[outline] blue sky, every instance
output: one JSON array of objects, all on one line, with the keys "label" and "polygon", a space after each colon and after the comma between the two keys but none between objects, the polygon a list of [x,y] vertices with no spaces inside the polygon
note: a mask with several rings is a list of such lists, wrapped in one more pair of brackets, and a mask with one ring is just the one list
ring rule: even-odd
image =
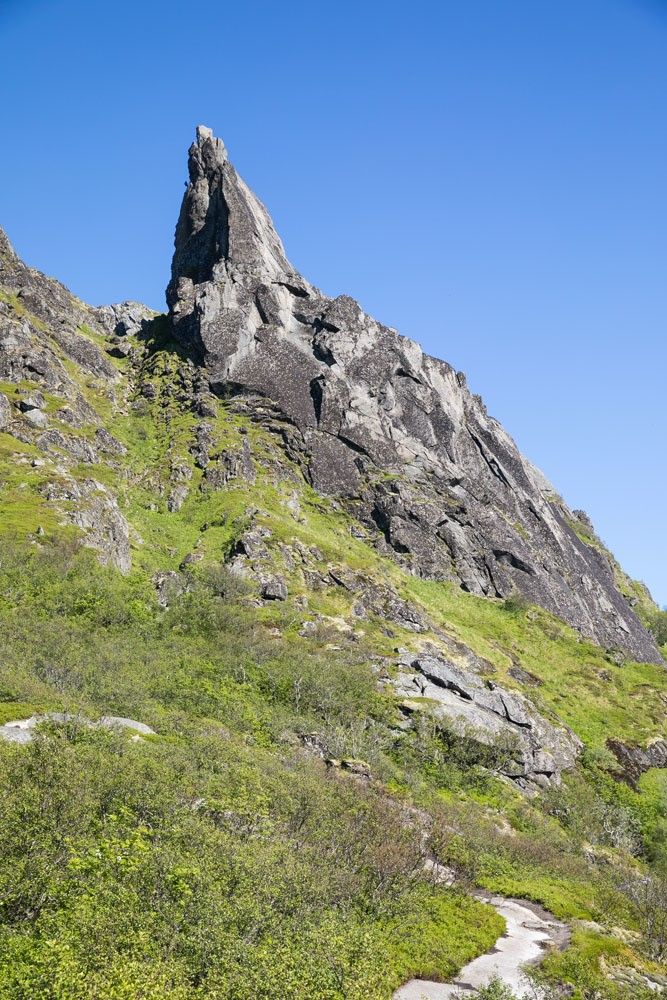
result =
[{"label": "blue sky", "polygon": [[0,222],[23,257],[95,304],[132,297],[162,308],[177,213],[186,177],[186,151],[197,123],[206,123],[224,138],[236,166],[269,207],[294,263],[327,294],[352,293],[375,316],[465,371],[473,388],[574,507],[584,507],[629,572],[647,582],[660,603],[667,603],[665,378],[667,370],[667,2],[642,0],[413,0],[409,4],[380,0],[152,2],[148,0],[1,0],[0,5]]}]

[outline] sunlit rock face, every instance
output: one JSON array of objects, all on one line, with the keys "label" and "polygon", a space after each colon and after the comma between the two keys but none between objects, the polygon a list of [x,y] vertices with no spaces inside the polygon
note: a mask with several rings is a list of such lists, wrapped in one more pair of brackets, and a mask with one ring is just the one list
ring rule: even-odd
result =
[{"label": "sunlit rock face", "polygon": [[424,354],[419,345],[370,317],[348,296],[328,298],[299,275],[289,262],[266,209],[235,172],[222,142],[203,126],[189,152],[189,182],[177,224],[172,273],[167,295],[175,335],[201,356],[212,388],[221,396],[236,396],[236,406],[282,435],[289,456],[299,462],[316,491],[341,498],[350,511],[377,532],[377,544],[422,577],[455,581],[474,594],[501,598],[517,592],[554,613],[602,646],[619,648],[640,660],[661,660],[655,644],[615,585],[611,561],[605,552],[579,539],[576,518],[545,478],[521,453],[501,425],[488,415],[481,399],[469,392],[464,375],[442,361]]}]

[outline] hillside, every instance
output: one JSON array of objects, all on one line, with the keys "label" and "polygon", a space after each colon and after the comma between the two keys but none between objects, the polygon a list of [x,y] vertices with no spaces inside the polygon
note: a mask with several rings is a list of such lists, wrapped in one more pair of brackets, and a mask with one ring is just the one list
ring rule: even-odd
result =
[{"label": "hillside", "polygon": [[[425,356],[415,343],[370,319],[350,298],[328,299],[292,269],[265,209],[235,173],[221,142],[201,127],[189,156],[190,181],[180,214],[166,316],[134,303],[92,308],[19,260],[0,230],[0,742],[2,797],[0,998],[295,998],[386,998],[410,976],[444,980],[493,944],[504,926],[496,913],[469,893],[473,886],[540,902],[572,928],[569,947],[544,961],[542,994],[608,999],[653,996],[665,981],[667,828],[664,659],[649,626],[661,617],[644,589],[625,576],[582,512],[572,512],[448,364]],[[451,887],[433,877],[433,861],[454,873]]]}]

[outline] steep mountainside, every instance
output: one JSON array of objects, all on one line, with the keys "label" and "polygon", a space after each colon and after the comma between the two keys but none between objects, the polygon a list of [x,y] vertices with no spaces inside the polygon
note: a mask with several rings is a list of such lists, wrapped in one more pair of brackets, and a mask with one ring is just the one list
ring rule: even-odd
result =
[{"label": "steep mountainside", "polygon": [[318,491],[348,498],[347,506],[364,524],[381,532],[383,544],[421,577],[457,581],[470,593],[504,598],[516,590],[602,644],[620,647],[639,659],[658,660],[657,649],[618,588],[606,555],[582,542],[577,530],[577,519],[542,475],[520,453],[503,428],[488,415],[482,401],[467,390],[465,377],[443,362],[425,355],[417,344],[374,321],[349,297],[327,298],[292,269],[266,211],[234,171],[222,142],[200,127],[189,157],[190,181],[176,231],[176,246],[168,297],[175,333],[185,344],[200,350],[214,391],[247,400],[247,411],[260,421],[282,422],[276,428]]},{"label": "steep mountainside", "polygon": [[[0,230],[0,840],[0,1000],[164,999],[380,1000],[413,974],[445,979],[495,940],[501,928],[495,913],[462,891],[473,885],[542,902],[574,928],[571,949],[546,963],[549,981],[571,983],[576,997],[635,998],[661,982],[655,961],[664,955],[642,899],[667,856],[665,665],[646,622],[657,612],[644,588],[628,579],[597,538],[585,514],[571,511],[449,366],[367,316],[351,298],[326,298],[292,269],[265,209],[237,176],[221,142],[201,126],[189,157],[190,181],[178,221],[167,316],[134,303],[92,308],[20,260]],[[433,861],[454,872],[455,888],[435,884]]]}]

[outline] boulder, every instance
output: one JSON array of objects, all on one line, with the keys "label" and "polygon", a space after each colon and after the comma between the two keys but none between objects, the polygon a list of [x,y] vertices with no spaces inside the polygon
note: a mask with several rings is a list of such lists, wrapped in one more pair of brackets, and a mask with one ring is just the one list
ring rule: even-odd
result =
[{"label": "boulder", "polygon": [[45,399],[42,393],[36,390],[22,395],[19,401],[19,407],[21,411],[25,413],[32,410],[41,410],[46,406]]},{"label": "boulder", "polygon": [[0,726],[0,739],[6,742],[21,744],[27,744],[31,742],[33,738],[32,728],[22,727],[15,723],[11,723]]},{"label": "boulder", "polygon": [[156,573],[153,578],[153,583],[157,593],[158,604],[162,607],[167,608],[173,600],[185,592],[187,588],[187,580],[179,573],[173,570]]},{"label": "boulder", "polygon": [[146,724],[125,717],[103,716],[96,723],[84,717],[68,713],[50,712],[40,715],[36,715],[25,719],[12,721],[0,726],[0,739],[9,742],[28,744],[33,740],[36,727],[42,723],[50,722],[62,725],[72,722],[77,723],[87,728],[98,728],[125,730],[135,733],[135,738],[151,735],[156,735],[154,730]]},{"label": "boulder", "polygon": [[43,429],[47,428],[49,423],[47,415],[40,409],[35,408],[26,410],[23,414],[24,419],[33,427],[39,429]]},{"label": "boulder", "polygon": [[99,719],[97,725],[103,728],[113,729],[128,730],[143,736],[152,735],[156,735],[155,730],[144,723],[126,717],[104,716]]},{"label": "boulder", "polygon": [[506,751],[505,758],[499,766],[500,773],[517,783],[520,788],[529,790],[559,783],[563,771],[573,768],[582,744],[569,729],[555,726],[542,717],[528,699],[481,677],[473,667],[476,659],[472,653],[465,662],[460,648],[456,650],[463,660],[457,664],[435,655],[421,655],[403,651],[399,659],[399,672],[392,682],[400,699],[404,718],[408,718],[422,707],[428,707],[459,736],[491,746],[502,746]]},{"label": "boulder", "polygon": [[287,599],[288,595],[288,588],[285,579],[278,575],[273,575],[262,578],[260,582],[260,592],[262,597],[266,600],[274,600],[283,601]]},{"label": "boulder", "polygon": [[12,418],[12,410],[10,402],[4,394],[0,392],[0,431],[4,430],[8,425]]}]

